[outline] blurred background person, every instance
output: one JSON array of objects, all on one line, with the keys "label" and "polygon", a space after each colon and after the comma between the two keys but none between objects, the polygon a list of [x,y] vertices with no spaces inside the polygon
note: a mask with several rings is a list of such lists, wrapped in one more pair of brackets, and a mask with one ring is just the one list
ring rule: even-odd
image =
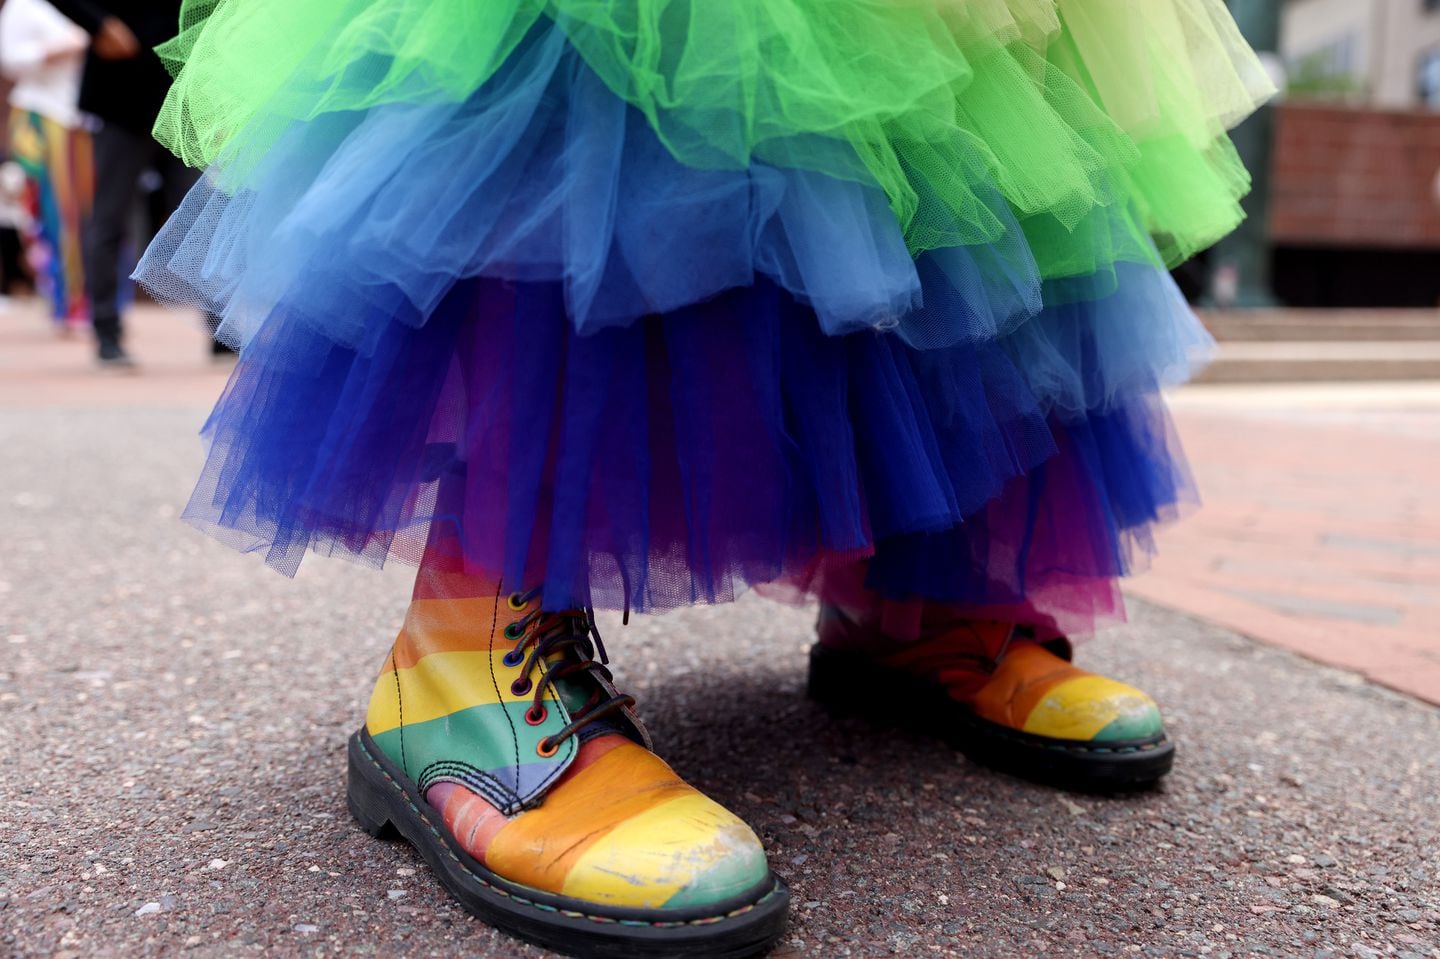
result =
[{"label": "blurred background person", "polygon": [[29,215],[13,225],[23,225],[33,277],[50,302],[52,316],[62,331],[84,327],[90,321],[85,285],[83,227],[90,214],[93,186],[91,146],[78,105],[85,55],[90,43],[89,35],[44,0],[7,0],[0,9],[0,69],[14,84],[9,94],[11,154],[30,180],[23,199]]},{"label": "blurred background person", "polygon": [[100,365],[127,368],[134,365],[123,345],[120,263],[144,173],[154,169],[161,177],[165,213],[172,212],[199,176],[155,143],[150,132],[170,84],[170,77],[153,48],[176,34],[181,0],[56,0],[55,6],[92,37],[79,98],[79,108],[99,121],[94,137],[95,195],[88,236],[87,283]]},{"label": "blurred background person", "polygon": [[0,307],[8,308],[11,298],[18,289],[28,292],[33,291],[33,278],[24,262],[21,234],[30,229],[32,220],[28,205],[28,184],[26,174],[19,164],[8,160],[0,165]]}]

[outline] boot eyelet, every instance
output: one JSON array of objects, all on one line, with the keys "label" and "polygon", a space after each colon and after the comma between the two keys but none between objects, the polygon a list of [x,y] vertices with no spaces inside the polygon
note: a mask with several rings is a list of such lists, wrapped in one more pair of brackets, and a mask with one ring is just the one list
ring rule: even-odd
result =
[{"label": "boot eyelet", "polygon": [[525,712],[525,719],[527,723],[532,726],[538,726],[544,723],[548,717],[548,709],[542,704],[538,709],[533,708]]},{"label": "boot eyelet", "polygon": [[532,688],[532,681],[527,677],[523,677],[514,681],[511,686],[511,692],[517,696],[522,696],[530,692]]},{"label": "boot eyelet", "polygon": [[550,738],[546,737],[536,744],[536,754],[543,758],[551,758],[559,751],[559,744],[551,742]]},{"label": "boot eyelet", "polygon": [[504,636],[511,641],[517,641],[522,638],[523,632],[518,621],[509,624],[505,627]]},{"label": "boot eyelet", "polygon": [[519,612],[527,608],[529,604],[521,601],[523,597],[520,593],[513,593],[508,597],[507,604],[511,611]]},{"label": "boot eyelet", "polygon": [[518,649],[506,653],[502,659],[503,663],[508,667],[515,668],[520,666],[523,661],[523,656]]}]

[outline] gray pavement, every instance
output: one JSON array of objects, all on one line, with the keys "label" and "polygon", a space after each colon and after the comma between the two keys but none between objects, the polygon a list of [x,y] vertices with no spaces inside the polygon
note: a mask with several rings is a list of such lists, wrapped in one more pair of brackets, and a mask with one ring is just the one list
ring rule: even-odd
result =
[{"label": "gray pavement", "polygon": [[[1153,607],[1136,608],[1133,627],[1082,649],[1082,663],[1142,684],[1161,700],[1180,746],[1178,770],[1158,792],[1118,799],[1071,796],[986,773],[931,741],[828,718],[801,697],[810,613],[751,600],[729,608],[695,610],[605,630],[623,684],[638,694],[663,756],[755,825],[796,894],[792,927],[778,955],[1167,956],[1440,957],[1440,712],[1342,673]],[[406,846],[370,842],[349,822],[343,803],[343,748],[408,595],[405,569],[379,573],[316,558],[291,582],[210,542],[175,520],[200,457],[193,435],[202,411],[0,411],[0,865],[0,956],[274,955],[539,956],[489,931],[452,906]]]}]

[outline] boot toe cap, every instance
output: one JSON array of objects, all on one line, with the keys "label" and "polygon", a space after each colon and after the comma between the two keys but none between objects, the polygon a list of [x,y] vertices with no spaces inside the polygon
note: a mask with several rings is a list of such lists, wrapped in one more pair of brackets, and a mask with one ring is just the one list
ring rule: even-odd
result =
[{"label": "boot toe cap", "polygon": [[1025,732],[1052,738],[1088,742],[1113,742],[1152,739],[1163,734],[1161,714],[1154,701],[1138,689],[1105,677],[1086,675],[1070,679],[1051,689],[1034,707],[1024,723]]},{"label": "boot toe cap", "polygon": [[770,874],[762,845],[752,830],[728,810],[698,792],[671,800],[620,826],[590,848],[572,867],[563,886],[564,895],[610,905],[642,908],[693,909],[724,902],[757,888]]}]

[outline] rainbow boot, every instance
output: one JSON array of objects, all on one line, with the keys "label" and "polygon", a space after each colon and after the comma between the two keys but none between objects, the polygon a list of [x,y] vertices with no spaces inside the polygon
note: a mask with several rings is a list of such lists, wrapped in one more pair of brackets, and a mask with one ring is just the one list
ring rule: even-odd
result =
[{"label": "rainbow boot", "polygon": [[1081,670],[1070,663],[1070,643],[1063,639],[1041,644],[1027,628],[1000,622],[962,621],[924,629],[915,642],[899,642],[834,606],[823,606],[818,626],[819,642],[812,648],[808,692],[833,714],[897,720],[940,734],[976,762],[1039,782],[1085,791],[1113,791],[1149,786],[1171,770],[1175,751],[1153,699],[1131,686]]},{"label": "rainbow boot", "polygon": [[472,578],[423,572],[405,622],[376,682],[365,725],[350,741],[348,798],[351,811],[367,832],[376,837],[396,832],[415,846],[447,889],[475,916],[509,933],[559,951],[585,956],[749,956],[766,950],[784,930],[789,897],[787,886],[770,872],[760,841],[743,821],[687,784],[651,752],[648,736],[632,709],[633,699],[616,691],[588,614],[544,612],[537,592],[509,592]]}]

